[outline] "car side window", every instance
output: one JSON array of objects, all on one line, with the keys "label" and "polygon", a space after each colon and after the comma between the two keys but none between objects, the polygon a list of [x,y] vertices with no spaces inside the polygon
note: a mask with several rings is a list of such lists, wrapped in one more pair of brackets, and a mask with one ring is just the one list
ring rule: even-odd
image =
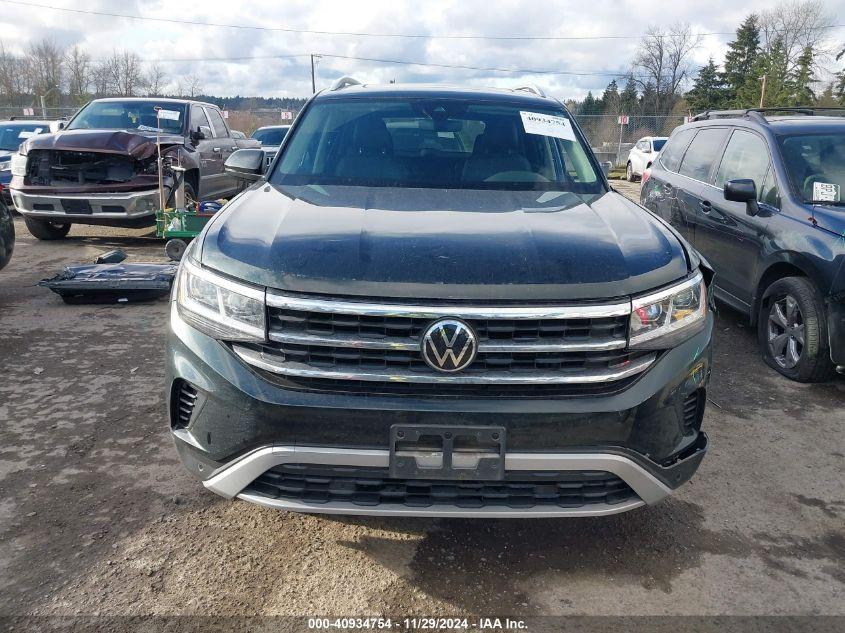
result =
[{"label": "car side window", "polygon": [[660,162],[666,169],[671,171],[676,172],[686,149],[695,134],[696,129],[687,129],[674,134],[667,143],[660,155]]},{"label": "car side window", "polygon": [[720,157],[720,151],[728,132],[727,128],[705,128],[699,130],[686,152],[679,168],[679,173],[693,179],[703,182],[708,182],[710,173],[713,166]]},{"label": "car side window", "polygon": [[219,138],[228,137],[229,135],[228,130],[219,112],[214,108],[208,108],[207,111],[210,118],[215,137]]},{"label": "car side window", "polygon": [[753,179],[759,193],[762,189],[763,181],[769,166],[769,152],[765,142],[757,135],[744,130],[735,130],[728,143],[716,175],[715,186],[722,189],[726,182],[737,179]]},{"label": "car side window", "polygon": [[203,108],[192,104],[190,112],[190,131],[195,132],[201,126],[211,127]]},{"label": "car side window", "polygon": [[778,188],[774,176],[774,170],[770,167],[759,189],[759,202],[763,203],[776,208],[780,210],[780,197]]}]

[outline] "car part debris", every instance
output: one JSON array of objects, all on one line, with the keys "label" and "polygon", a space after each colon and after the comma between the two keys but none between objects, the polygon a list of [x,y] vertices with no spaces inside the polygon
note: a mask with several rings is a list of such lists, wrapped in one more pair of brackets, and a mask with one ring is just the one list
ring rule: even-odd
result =
[{"label": "car part debris", "polygon": [[178,266],[170,264],[136,263],[115,263],[117,264],[91,264],[66,267],[60,274],[52,278],[40,281],[38,285],[48,288],[62,297],[65,302],[71,304],[94,303],[116,303],[150,300],[168,294]]},{"label": "car part debris", "polygon": [[97,257],[94,263],[101,264],[114,264],[122,262],[127,259],[127,254],[120,249],[114,249],[116,250],[109,251]]}]

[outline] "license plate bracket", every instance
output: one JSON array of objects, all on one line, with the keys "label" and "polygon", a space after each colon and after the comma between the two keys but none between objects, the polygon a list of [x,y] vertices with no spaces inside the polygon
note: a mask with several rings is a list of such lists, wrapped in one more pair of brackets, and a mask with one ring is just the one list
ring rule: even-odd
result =
[{"label": "license plate bracket", "polygon": [[407,425],[391,425],[390,438],[389,471],[391,478],[459,480],[503,480],[505,473],[506,432],[503,426],[463,426]]}]

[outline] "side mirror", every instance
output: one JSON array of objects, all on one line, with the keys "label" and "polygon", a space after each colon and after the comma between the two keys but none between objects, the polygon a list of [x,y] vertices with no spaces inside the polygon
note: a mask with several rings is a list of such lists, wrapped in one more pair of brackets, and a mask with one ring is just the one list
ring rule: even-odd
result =
[{"label": "side mirror", "polygon": [[610,161],[604,161],[601,165],[603,173],[604,173],[605,177],[608,177],[613,168],[613,163]]},{"label": "side mirror", "polygon": [[756,186],[753,180],[749,179],[736,179],[727,182],[724,187],[724,196],[726,200],[738,202],[743,202],[747,204],[747,211],[748,215],[755,216],[759,213],[759,208],[757,204],[757,195]]},{"label": "side mirror", "polygon": [[225,162],[224,167],[225,172],[233,175],[241,179],[255,181],[262,179],[266,166],[265,152],[261,149],[248,148],[238,150],[232,153]]},{"label": "side mirror", "polygon": [[192,134],[193,140],[202,140],[207,139],[212,137],[212,133],[211,129],[207,126],[200,125]]},{"label": "side mirror", "polygon": [[63,130],[66,126],[66,122],[62,121],[59,121],[57,125],[57,129],[59,130]]}]

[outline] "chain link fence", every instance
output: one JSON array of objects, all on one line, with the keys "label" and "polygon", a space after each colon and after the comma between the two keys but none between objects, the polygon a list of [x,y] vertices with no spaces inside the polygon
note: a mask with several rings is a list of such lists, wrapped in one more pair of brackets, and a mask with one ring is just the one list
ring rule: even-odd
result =
[{"label": "chain link fence", "polygon": [[[684,116],[629,115],[627,124],[619,126],[618,115],[605,114],[593,115],[578,114],[573,116],[584,132],[592,148],[600,161],[610,161],[620,167],[625,165],[629,151],[638,140],[645,136],[668,136],[674,128],[684,123]],[[288,124],[292,121],[282,119],[284,110],[268,109],[234,110],[227,111],[229,127],[249,135],[257,128],[269,125]],[[13,117],[20,119],[43,119],[53,120],[71,117],[78,109],[71,107],[51,107],[46,109],[46,118],[40,108],[28,110],[18,107],[0,107],[0,120],[7,120]]]},{"label": "chain link fence", "polygon": [[619,125],[619,115],[575,115],[574,117],[582,129],[599,160],[613,162],[615,166],[621,167],[626,164],[629,151],[638,140],[645,136],[669,136],[676,127],[684,123],[684,116],[629,115],[627,125]]}]

